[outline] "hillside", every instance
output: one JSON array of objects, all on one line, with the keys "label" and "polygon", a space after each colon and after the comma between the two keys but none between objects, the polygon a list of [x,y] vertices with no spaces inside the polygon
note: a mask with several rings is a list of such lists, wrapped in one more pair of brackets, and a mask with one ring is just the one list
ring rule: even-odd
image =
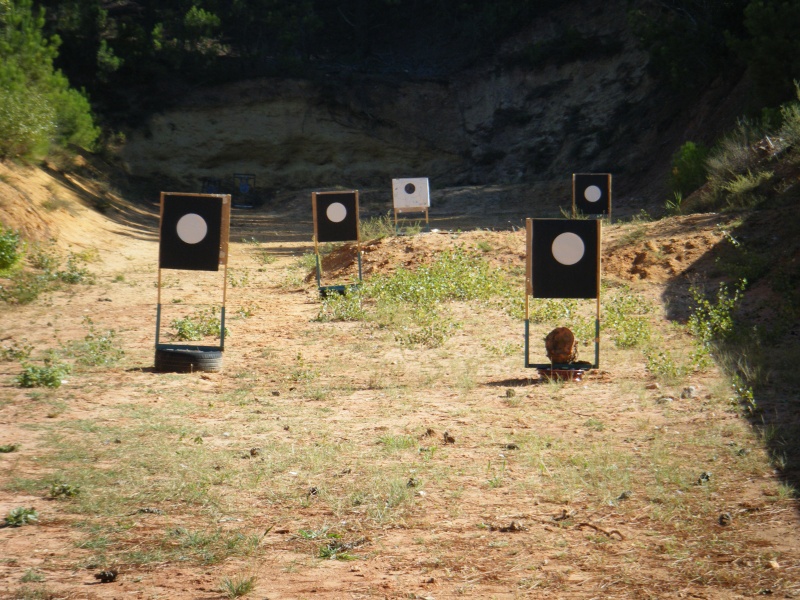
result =
[{"label": "hillside", "polygon": [[383,73],[328,65],[307,79],[263,78],[207,87],[179,85],[167,80],[150,94],[171,98],[169,106],[125,129],[126,141],[120,154],[133,178],[160,179],[163,188],[201,190],[203,178],[220,179],[227,190],[235,190],[234,173],[254,174],[260,202],[289,191],[339,186],[381,190],[392,177],[428,176],[435,190],[468,185],[523,185],[530,204],[549,194],[552,182],[564,181],[572,172],[614,172],[617,205],[632,212],[661,205],[668,195],[666,183],[672,154],[688,139],[709,145],[743,113],[750,97],[750,84],[741,74],[719,79],[699,93],[679,93],[651,74],[650,60],[630,27],[625,2],[610,3],[601,10],[589,8],[592,3],[572,2],[548,11],[469,68],[428,77],[415,73]]}]

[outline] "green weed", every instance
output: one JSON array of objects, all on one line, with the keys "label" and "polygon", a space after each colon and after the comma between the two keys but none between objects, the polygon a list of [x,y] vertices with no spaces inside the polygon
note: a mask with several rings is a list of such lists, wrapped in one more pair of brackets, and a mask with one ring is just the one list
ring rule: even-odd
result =
[{"label": "green weed", "polygon": [[22,242],[19,233],[15,230],[0,225],[0,271],[6,271],[15,265],[21,257],[22,249]]},{"label": "green weed", "polygon": [[233,599],[248,595],[254,590],[257,579],[255,576],[249,576],[239,575],[231,578],[227,577],[223,578],[219,589],[224,593],[226,598]]},{"label": "green weed", "polygon": [[5,526],[10,527],[17,527],[38,522],[39,515],[37,511],[33,508],[18,507],[11,510],[4,519]]},{"label": "green weed", "polygon": [[[188,316],[181,319],[176,319],[172,321],[171,325],[175,330],[175,336],[178,340],[189,341],[198,341],[210,336],[220,337],[221,331],[221,319],[215,315],[214,309],[209,309],[205,310],[200,310]],[[225,335],[229,333],[226,327]]]},{"label": "green weed", "polygon": [[23,371],[15,379],[15,383],[20,387],[26,388],[43,387],[56,388],[60,387],[63,379],[71,370],[69,366],[48,358],[42,366],[23,364]]},{"label": "green weed", "polygon": [[71,343],[67,350],[73,354],[79,364],[90,366],[107,366],[117,363],[124,355],[124,350],[117,346],[116,333],[113,329],[103,333],[96,330],[92,319],[87,316],[83,320],[90,330],[82,341]]}]

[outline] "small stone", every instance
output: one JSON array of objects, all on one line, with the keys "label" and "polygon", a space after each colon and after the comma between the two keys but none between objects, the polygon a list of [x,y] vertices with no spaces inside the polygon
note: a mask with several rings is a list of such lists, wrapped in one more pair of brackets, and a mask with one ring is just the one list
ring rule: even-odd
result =
[{"label": "small stone", "polygon": [[688,386],[683,389],[681,393],[681,399],[689,399],[697,397],[697,388],[694,386]]},{"label": "small stone", "polygon": [[773,570],[778,570],[781,568],[778,562],[774,560],[772,560],[768,562],[768,564],[769,568]]},{"label": "small stone", "polygon": [[704,471],[699,477],[697,481],[697,485],[702,485],[705,483],[709,482],[712,476],[711,472]]},{"label": "small stone", "polygon": [[662,396],[656,400],[656,403],[661,404],[665,404],[673,402],[675,400],[673,397],[669,396]]},{"label": "small stone", "polygon": [[659,383],[658,382],[654,382],[649,384],[646,386],[646,389],[651,390],[659,390],[661,387]]}]

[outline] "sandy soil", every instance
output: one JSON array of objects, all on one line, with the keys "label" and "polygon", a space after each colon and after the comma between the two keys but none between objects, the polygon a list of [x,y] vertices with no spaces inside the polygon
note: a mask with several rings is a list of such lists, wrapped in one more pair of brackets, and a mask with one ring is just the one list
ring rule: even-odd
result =
[{"label": "sandy soil", "polygon": [[[9,221],[40,240],[55,236],[64,252],[97,249],[96,284],[63,291],[26,307],[4,306],[0,341],[23,340],[40,350],[83,338],[88,315],[99,327],[116,329],[126,357],[118,366],[75,371],[58,391],[37,396],[12,384],[20,365],[0,362],[0,443],[20,443],[19,451],[0,455],[0,515],[17,506],[34,506],[41,516],[39,525],[0,529],[0,596],[7,598],[221,598],[220,578],[253,572],[256,583],[251,598],[744,598],[762,594],[788,598],[800,595],[800,518],[795,501],[780,494],[780,479],[745,419],[710,399],[720,379],[714,370],[694,374],[681,385],[698,389],[695,400],[681,399],[681,390],[656,386],[640,357],[612,352],[582,383],[549,384],[521,364],[521,324],[490,310],[476,323],[464,314],[464,326],[440,349],[408,349],[386,341],[385,334],[358,323],[314,322],[321,306],[312,276],[291,277],[299,256],[311,249],[311,220],[257,211],[234,211],[229,275],[240,284],[228,289],[228,315],[249,312],[248,318],[232,319],[222,373],[164,374],[153,372],[157,222],[154,210],[116,201],[105,216],[81,204],[84,183],[60,181],[41,171],[5,171],[0,190]],[[180,527],[243,527],[262,533],[257,552],[208,564],[195,558],[116,563],[120,575],[112,583],[100,583],[87,525],[94,518],[17,481],[53,477],[51,456],[61,442],[80,432],[86,436],[88,469],[101,471],[113,465],[110,451],[134,453],[149,440],[115,439],[117,428],[135,428],[134,410],[169,411],[172,405],[188,436],[175,447],[180,454],[195,435],[222,468],[251,448],[292,447],[297,454],[334,443],[343,456],[320,472],[287,469],[258,488],[217,487],[227,509],[218,511],[143,492],[136,505],[159,511],[97,516],[103,527],[120,526],[108,555],[157,547],[165,532]],[[724,234],[717,217],[698,215],[645,224],[632,240],[632,226],[610,226],[604,234],[604,276],[615,285],[626,284],[660,304],[666,282],[699,273]],[[524,265],[524,230],[445,232],[364,243],[365,277],[423,263],[456,246],[483,252],[496,266]],[[558,449],[573,446],[578,455],[614,450],[633,457],[628,489],[612,489],[602,498],[556,480],[543,460]],[[414,490],[407,509],[383,522],[367,511],[333,509],[327,495],[361,477],[371,465],[385,469],[385,475],[407,478]],[[713,487],[668,485],[657,495],[645,483],[648,451],[683,456],[683,439],[709,452],[686,460],[695,467],[682,480],[713,471]],[[219,289],[219,274],[191,277],[170,273],[165,280],[163,303],[199,304]],[[299,532],[334,527],[348,540],[356,561],[324,560],[315,555],[320,541],[304,538]],[[353,253],[345,247],[328,256],[323,268],[334,282],[353,275]],[[392,456],[374,449],[391,435],[412,437],[420,447]],[[428,470],[424,486],[413,481],[426,453],[439,461],[439,480]],[[753,462],[744,467],[725,445],[731,438],[744,445]],[[665,518],[664,514],[683,493],[693,500]],[[312,364],[314,387],[296,373]],[[28,572],[40,573],[43,583],[21,582]],[[723,512],[734,516],[731,527],[716,522]],[[66,201],[48,209],[41,206],[54,196]]]}]

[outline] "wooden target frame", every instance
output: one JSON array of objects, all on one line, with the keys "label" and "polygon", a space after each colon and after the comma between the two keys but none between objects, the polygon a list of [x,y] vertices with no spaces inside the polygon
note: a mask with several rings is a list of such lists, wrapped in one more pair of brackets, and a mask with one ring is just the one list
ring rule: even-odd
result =
[{"label": "wooden target frame", "polygon": [[[314,233],[313,239],[316,264],[316,278],[318,290],[321,296],[325,297],[332,293],[344,294],[350,289],[358,287],[363,280],[362,273],[362,253],[360,233],[359,204],[359,190],[346,190],[344,191],[312,192],[312,210]],[[340,236],[344,237],[352,237],[356,239],[323,239],[322,242],[356,242],[358,271],[358,284],[344,284],[322,285],[322,263],[319,251],[319,242],[321,221],[319,217],[318,203],[332,199],[336,196],[347,196],[352,194],[355,217],[355,236]]]},{"label": "wooden target frame", "polygon": [[[231,203],[231,194],[209,194],[195,193],[161,192],[160,199],[159,246],[159,264],[157,280],[157,306],[155,340],[155,350],[195,349],[200,350],[224,350],[225,334],[225,318],[227,294],[227,267],[229,251],[229,242]],[[165,213],[169,199],[174,197],[203,200],[206,204],[215,204],[215,200],[219,200],[219,233],[218,260],[213,268],[194,268],[190,270],[219,271],[219,266],[223,267],[222,295],[219,346],[201,346],[166,344],[160,343],[160,334],[162,310],[162,272],[165,268],[181,270],[177,267],[162,267],[162,253],[166,236],[164,231]]]},{"label": "wooden target frame", "polygon": [[[399,225],[400,215],[412,213],[420,213],[424,214],[426,231],[430,231],[429,218],[430,196],[430,188],[428,178],[396,178],[392,179],[393,195],[393,206],[395,234],[400,234],[401,230]],[[401,185],[405,190],[409,185],[416,186],[424,181],[426,193],[426,205],[398,205],[398,192]]]},{"label": "wooden target frame", "polygon": [[[551,298],[558,297],[569,298],[573,297],[586,298],[585,295],[571,296],[537,295],[537,291],[534,286],[534,259],[533,255],[534,231],[534,219],[528,218],[526,222],[526,263],[525,296],[524,308],[525,312],[524,351],[525,368],[575,370],[580,368],[580,363],[569,364],[549,363],[530,363],[530,298],[543,297]],[[536,219],[536,221],[561,221],[565,223],[578,223],[583,228],[590,226],[596,227],[596,284],[593,297],[596,301],[595,335],[594,340],[595,351],[594,362],[590,367],[594,369],[599,368],[600,343],[600,318],[602,261],[601,257],[602,235],[601,221],[579,221],[563,219]]]},{"label": "wooden target frame", "polygon": [[[580,216],[591,218],[608,218],[610,223],[612,216],[612,180],[613,178],[611,173],[573,173],[572,178],[572,215],[574,219]],[[579,180],[589,181],[592,185],[600,187],[601,196],[598,200],[599,201],[603,194],[607,195],[606,202],[600,203],[598,207],[593,207],[589,201],[579,199],[578,194],[577,185]]]}]

